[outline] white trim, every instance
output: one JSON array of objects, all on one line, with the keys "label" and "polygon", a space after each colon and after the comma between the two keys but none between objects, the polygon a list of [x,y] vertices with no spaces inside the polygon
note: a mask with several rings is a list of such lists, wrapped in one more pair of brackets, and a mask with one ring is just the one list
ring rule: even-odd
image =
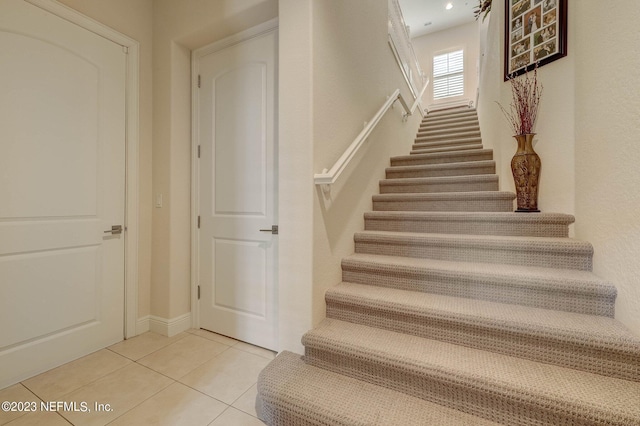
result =
[{"label": "white trim", "polygon": [[396,60],[396,62],[412,95],[414,99],[417,99],[418,97],[409,76],[406,71],[402,64],[402,60],[399,53],[394,41],[390,34],[388,36],[388,43]]},{"label": "white trim", "polygon": [[187,313],[174,318],[168,319],[151,315],[138,319],[136,329],[138,334],[139,334],[149,331],[170,337],[178,334],[191,328],[191,313]]},{"label": "white trim", "polygon": [[80,13],[73,9],[54,0],[25,0],[32,4],[98,35],[127,48],[126,91],[126,125],[125,129],[126,151],[126,191],[125,226],[127,230],[125,234],[125,300],[124,337],[129,338],[137,335],[138,291],[138,257],[139,223],[138,211],[139,203],[139,43],[99,22]]},{"label": "white trim", "polygon": [[150,315],[146,316],[138,319],[136,323],[136,335],[139,335],[146,332],[150,331]]},{"label": "white trim", "polygon": [[275,18],[268,21],[220,40],[213,43],[194,50],[192,53],[192,65],[199,58],[221,50],[223,49],[250,39],[258,37],[274,30],[278,28],[278,18]]},{"label": "white trim", "polygon": [[197,223],[199,212],[199,161],[198,154],[199,132],[199,121],[197,112],[199,108],[199,89],[197,84],[199,73],[199,58],[239,43],[262,35],[278,29],[278,17],[208,45],[192,51],[192,106],[191,110],[192,118],[191,194],[191,280],[191,326],[199,329],[199,302],[198,298],[199,272],[199,235]]}]

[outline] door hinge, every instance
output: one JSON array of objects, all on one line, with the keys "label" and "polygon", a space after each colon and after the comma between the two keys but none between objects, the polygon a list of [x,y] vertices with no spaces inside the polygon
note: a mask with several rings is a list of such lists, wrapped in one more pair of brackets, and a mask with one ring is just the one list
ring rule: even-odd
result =
[{"label": "door hinge", "polygon": [[201,86],[201,77],[202,76],[198,75],[197,83],[197,87],[200,88]]},{"label": "door hinge", "polygon": [[198,284],[197,289],[197,299],[200,300],[201,295],[200,291],[200,287]]},{"label": "door hinge", "polygon": [[197,228],[200,229],[201,218],[199,215],[197,218]]},{"label": "door hinge", "polygon": [[197,150],[197,157],[200,158],[201,156],[201,147],[202,146],[198,145]]},{"label": "door hinge", "polygon": [[124,54],[128,54],[129,52],[129,47],[125,46],[122,46],[122,49]]}]

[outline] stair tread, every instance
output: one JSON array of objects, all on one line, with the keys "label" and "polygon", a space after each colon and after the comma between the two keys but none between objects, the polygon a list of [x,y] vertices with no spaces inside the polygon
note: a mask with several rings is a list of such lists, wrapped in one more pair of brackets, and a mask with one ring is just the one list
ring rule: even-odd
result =
[{"label": "stair tread", "polygon": [[465,151],[479,149],[483,149],[482,144],[475,144],[473,145],[457,145],[452,147],[442,146],[429,148],[417,149],[413,149],[410,151],[410,155],[415,155],[420,154],[440,152],[461,151]]},{"label": "stair tread", "polygon": [[383,231],[373,231],[365,230],[354,234],[354,241],[374,240],[392,243],[398,241],[408,241],[420,244],[430,244],[476,246],[492,246],[499,247],[508,245],[510,250],[532,250],[557,251],[565,252],[569,250],[586,254],[593,254],[593,247],[589,242],[572,238],[560,237],[538,237],[516,236],[485,235],[426,233]]},{"label": "stair tread", "polygon": [[493,264],[505,263],[526,266],[552,267],[562,269],[592,270],[593,247],[589,242],[563,237],[486,235],[482,234],[455,234],[365,230],[354,234],[355,249],[356,253],[365,253],[474,262],[483,262]]},{"label": "stair tread", "polygon": [[618,321],[608,317],[552,310],[497,302],[418,292],[352,283],[344,282],[329,289],[326,294],[327,302],[338,300],[344,303],[348,301],[370,309],[382,309],[424,318],[431,318],[454,321],[458,324],[465,324],[480,328],[487,328],[582,344],[620,351],[634,352],[640,354],[640,340]]},{"label": "stair tread", "polygon": [[[478,116],[475,114],[469,114],[465,117],[467,118],[459,117],[460,122],[461,121],[468,121],[476,123],[478,123]],[[420,127],[425,127],[431,125],[437,125],[438,120],[422,120],[421,124],[420,122]],[[442,117],[441,120],[443,119]]]},{"label": "stair tread", "polygon": [[[434,126],[445,126],[448,124],[437,124],[437,120],[432,120],[431,122],[427,121],[425,121],[421,122],[420,127],[420,128],[424,128]],[[467,116],[464,120],[460,119],[459,122],[472,123],[476,124],[479,123],[478,117],[472,114]]]},{"label": "stair tread", "polygon": [[453,192],[431,193],[403,193],[377,194],[372,196],[373,201],[423,201],[427,200],[431,201],[440,200],[449,200],[453,199],[462,200],[470,200],[468,201],[487,199],[498,199],[511,200],[515,199],[515,194],[510,192],[500,191],[476,191],[474,192]]},{"label": "stair tread", "polygon": [[417,134],[424,133],[430,131],[440,131],[470,127],[479,128],[479,123],[477,119],[470,119],[468,120],[449,123],[432,123],[425,125],[421,125],[418,130]]},{"label": "stair tread", "polygon": [[363,360],[420,375],[436,376],[444,381],[461,384],[494,395],[523,399],[536,406],[550,407],[561,405],[566,410],[579,410],[581,417],[604,417],[616,424],[632,424],[640,418],[640,383],[537,362],[515,357],[371,327],[326,318],[315,328],[303,336],[305,346],[319,347]]},{"label": "stair tread", "polygon": [[487,174],[483,175],[473,175],[451,176],[426,177],[424,178],[406,178],[386,179],[380,180],[380,185],[404,185],[427,184],[431,183],[434,184],[466,182],[476,183],[481,182],[492,182],[498,180],[498,175],[494,174]]},{"label": "stair tread", "polygon": [[480,142],[483,140],[479,135],[478,137],[474,137],[455,139],[439,142],[417,142],[412,145],[414,149],[420,146],[426,148],[434,146],[451,145],[461,144],[462,143]]},{"label": "stair tread", "polygon": [[473,149],[475,150],[452,151],[421,154],[411,154],[403,156],[397,156],[391,157],[391,161],[413,160],[412,161],[423,159],[439,158],[448,157],[463,156],[484,155],[493,153],[493,149]]},{"label": "stair tread", "polygon": [[359,253],[355,253],[342,260],[343,268],[351,268],[366,266],[380,270],[393,270],[395,274],[406,273],[431,273],[456,276],[465,275],[473,277],[479,281],[491,279],[507,281],[511,286],[544,287],[555,290],[562,289],[583,293],[616,294],[616,288],[611,284],[590,271],[501,264],[492,264],[476,262],[466,262],[432,259],[426,259]]},{"label": "stair tread", "polygon": [[475,131],[480,132],[479,124],[473,124],[465,125],[459,124],[457,125],[453,125],[442,128],[433,129],[428,127],[424,129],[420,129],[417,133],[418,136],[425,135],[430,135],[441,134],[443,135],[451,133],[457,133],[471,131]]},{"label": "stair tread", "polygon": [[426,169],[437,169],[444,168],[448,169],[455,168],[464,168],[494,166],[496,161],[492,160],[478,160],[480,161],[468,162],[459,162],[445,163],[435,164],[415,165],[391,166],[385,169],[388,171],[410,171]]},{"label": "stair tread", "polygon": [[263,370],[258,381],[258,392],[260,397],[290,413],[302,417],[311,419],[310,424],[317,424],[342,426],[361,425],[418,426],[426,425],[461,426],[489,426],[498,424],[487,420],[433,403],[393,390],[306,364],[301,356],[284,350]]},{"label": "stair tread", "polygon": [[[400,220],[422,220],[445,221],[466,221],[499,222],[536,223],[560,223],[568,225],[574,223],[575,217],[571,215],[560,213],[548,213],[544,212],[533,214],[525,214],[513,212],[431,212],[409,211],[371,211],[363,213],[365,218],[380,218]],[[387,181],[403,180],[442,179],[446,179],[450,177],[437,177],[433,178],[409,178],[387,179]],[[470,175],[474,177],[489,176],[494,175]]]},{"label": "stair tread", "polygon": [[464,116],[472,116],[476,117],[477,113],[475,109],[461,109],[444,110],[430,111],[427,115],[421,122],[426,122],[430,121],[434,119],[450,118],[454,118]]},{"label": "stair tread", "polygon": [[475,131],[455,131],[449,132],[442,134],[435,134],[431,135],[417,134],[414,140],[417,141],[432,142],[441,141],[448,141],[454,139],[459,139],[464,138],[475,137],[480,138],[481,134],[479,130]]}]

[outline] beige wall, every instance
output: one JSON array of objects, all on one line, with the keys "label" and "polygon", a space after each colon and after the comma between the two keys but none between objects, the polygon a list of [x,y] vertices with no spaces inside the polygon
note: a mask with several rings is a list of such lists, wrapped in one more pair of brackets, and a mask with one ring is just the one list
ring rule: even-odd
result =
[{"label": "beige wall", "polygon": [[153,195],[163,194],[163,208],[154,208],[151,280],[151,314],[166,319],[173,319],[190,312],[190,248],[191,110],[190,51],[277,17],[277,0],[245,0],[241,2],[230,0],[211,1],[195,0],[155,0],[153,11],[153,94],[154,98],[153,113],[154,146],[153,167]]},{"label": "beige wall", "polygon": [[[538,76],[544,88],[534,142],[534,148],[541,158],[542,164],[538,206],[542,211],[551,212],[575,213],[575,161],[574,157],[575,141],[575,84],[574,77],[576,72],[574,46],[575,12],[569,7],[569,55],[539,69]],[[500,181],[500,190],[516,191],[511,174],[510,162],[516,147],[510,127],[501,112],[496,101],[508,108],[511,101],[510,84],[504,81],[503,61],[504,47],[504,2],[494,2],[488,26],[486,51],[482,53],[482,69],[480,98],[478,107],[484,146],[493,149]]]},{"label": "beige wall", "polygon": [[153,0],[59,0],[60,2],[97,21],[135,40],[140,43],[139,108],[140,119],[139,134],[139,243],[138,258],[139,278],[138,317],[144,317],[150,314],[151,235],[152,193],[152,55],[153,38],[152,33]]},{"label": "beige wall", "polygon": [[[364,122],[369,121],[393,91],[399,88],[410,104],[413,100],[387,41],[387,0],[325,0],[313,2],[313,168],[309,173],[319,173],[325,168],[329,169],[362,130]],[[371,208],[371,196],[378,193],[378,181],[384,177],[384,170],[389,164],[389,156],[408,154],[421,117],[418,112],[406,122],[402,121],[399,104],[385,116],[354,160],[354,164],[345,171],[327,199],[319,188],[308,187],[314,192],[313,207],[313,322],[318,323],[325,315],[324,292],[341,281],[340,259],[354,252],[353,233],[363,229],[363,213]]]},{"label": "beige wall", "polygon": [[[595,246],[594,272],[612,282],[618,289],[616,316],[640,337],[640,189],[640,151],[637,146],[640,132],[640,98],[638,94],[640,61],[638,50],[640,39],[638,24],[640,17],[640,3],[635,0],[621,0],[614,2],[575,2],[570,5],[575,13],[576,41],[573,53],[576,59],[575,98],[575,120],[576,142],[575,146],[576,180],[576,236],[589,241]],[[606,28],[604,32],[593,30],[604,24]]]},{"label": "beige wall", "polygon": [[[640,57],[635,52],[640,41],[637,23],[640,18],[640,3],[634,0],[616,2],[576,2],[569,5],[568,56],[540,68],[539,75],[544,87],[535,147],[542,160],[539,207],[544,211],[554,211],[575,214],[576,222],[572,231],[576,238],[591,242],[594,247],[594,272],[613,283],[618,289],[616,317],[640,336],[640,212],[640,196],[636,186],[640,180],[640,152],[637,148],[637,136],[640,131],[638,87],[640,79],[635,71],[640,67]],[[487,49],[484,53],[479,110],[484,144],[494,148],[503,190],[513,190],[509,164],[515,148],[508,128],[494,101],[509,105],[509,84],[502,81],[504,11],[502,2],[494,2],[487,34]],[[605,32],[593,30],[607,23]]]},{"label": "beige wall", "polygon": [[312,0],[279,0],[279,219],[279,348],[299,352],[304,351],[299,338],[312,327],[312,315],[313,249],[313,105]]},{"label": "beige wall", "polygon": [[[464,95],[453,99],[456,100],[464,99],[475,102],[478,83],[478,61],[479,55],[478,26],[476,22],[465,24],[412,39],[414,50],[424,73],[433,81],[433,57],[437,55],[460,49],[464,49],[464,64],[465,70]],[[433,86],[429,85],[423,96],[423,103],[428,108],[433,105],[450,102],[452,99],[433,101]]]}]

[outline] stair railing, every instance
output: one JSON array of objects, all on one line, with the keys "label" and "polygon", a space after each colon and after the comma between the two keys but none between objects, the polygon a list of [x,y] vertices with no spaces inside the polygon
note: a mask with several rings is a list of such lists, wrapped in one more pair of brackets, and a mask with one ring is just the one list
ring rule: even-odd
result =
[{"label": "stair railing", "polygon": [[388,43],[405,80],[414,98],[421,99],[421,97],[418,93],[421,87],[426,82],[427,78],[422,69],[414,50],[411,40],[409,27],[407,26],[403,16],[402,9],[398,0],[388,0]]},{"label": "stair railing", "polygon": [[314,175],[314,181],[315,185],[320,185],[324,193],[327,194],[331,191],[331,187],[337,180],[371,133],[386,113],[394,104],[397,100],[403,108],[403,121],[413,114],[419,104],[421,97],[429,83],[428,79],[422,89],[420,94],[410,108],[398,88],[387,99],[383,105],[376,113],[336,162],[330,169],[325,169],[320,173]]}]

